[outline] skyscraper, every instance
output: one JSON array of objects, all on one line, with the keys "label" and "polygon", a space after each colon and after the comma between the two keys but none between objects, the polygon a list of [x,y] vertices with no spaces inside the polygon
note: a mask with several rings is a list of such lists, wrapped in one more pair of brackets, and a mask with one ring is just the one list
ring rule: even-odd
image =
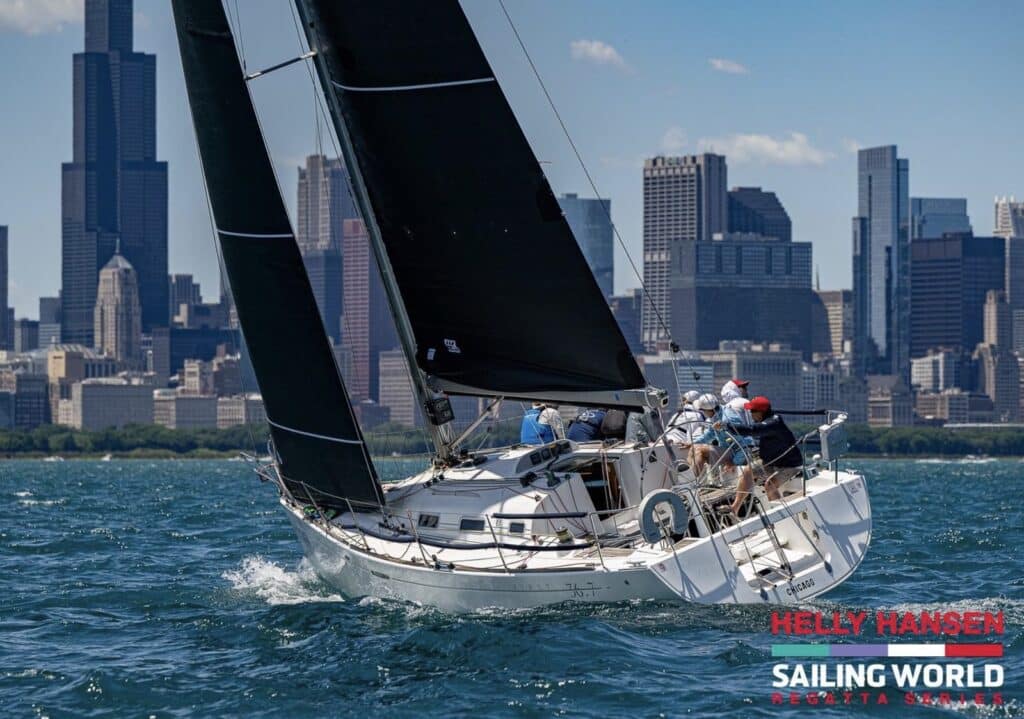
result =
[{"label": "skyscraper", "polygon": [[345,377],[348,390],[356,401],[369,398],[379,401],[379,353],[398,347],[398,340],[380,275],[369,246],[369,238],[363,221],[351,219],[344,222],[343,243],[343,309],[342,326],[343,344],[351,350],[352,362],[351,376]]},{"label": "skyscraper", "polygon": [[994,234],[1000,236],[1024,237],[1024,201],[1016,201],[1014,196],[995,198],[995,227]]},{"label": "skyscraper", "polygon": [[183,304],[190,308],[202,303],[200,284],[194,281],[193,274],[171,274],[169,278],[169,315],[172,320],[181,310]]},{"label": "skyscraper", "polygon": [[13,349],[13,326],[10,327],[8,287],[9,276],[8,269],[8,227],[0,224],[0,349]]},{"label": "skyscraper", "polygon": [[858,214],[853,220],[853,271],[855,360],[860,374],[897,374],[909,382],[909,191],[909,161],[897,157],[896,145],[863,149],[858,152]]},{"label": "skyscraper", "polygon": [[946,233],[972,233],[972,228],[967,211],[967,201],[963,198],[911,198],[911,240],[940,238]]},{"label": "skyscraper", "polygon": [[156,161],[156,57],[132,51],[132,0],[85,0],[85,51],[73,56],[73,159],[62,166],[62,332],[63,341],[93,346],[93,316],[99,271],[113,255],[116,243],[138,274],[143,330],[168,324],[167,163]]},{"label": "skyscraper", "polygon": [[347,171],[341,159],[329,159],[322,155],[311,155],[306,158],[306,166],[298,168],[297,203],[297,241],[325,329],[335,344],[342,341],[340,322],[343,309],[343,259],[342,253],[345,220],[354,219],[357,215],[350,193]]},{"label": "skyscraper", "polygon": [[[812,327],[812,307],[817,298],[812,289],[812,244],[807,242],[780,242],[766,239],[762,234],[735,234],[716,241],[679,240],[672,244],[673,263],[670,276],[671,328],[674,339],[685,350],[716,350],[722,341],[782,342],[801,352],[808,361],[815,351],[828,351],[827,331],[817,338]],[[816,339],[820,339],[821,346],[815,346]]]},{"label": "skyscraper", "polygon": [[936,349],[945,348],[969,355],[982,340],[983,309],[990,290],[1002,291],[1004,274],[1004,239],[996,237],[975,237],[967,233],[956,234],[948,233],[941,238],[915,239],[911,246],[911,303],[910,348],[911,357],[921,357]]},{"label": "skyscraper", "polygon": [[829,332],[829,343],[831,353],[836,356],[841,355],[848,351],[847,345],[851,343],[853,338],[853,305],[852,292],[848,290],[816,290],[817,294],[821,300],[825,309]]},{"label": "skyscraper", "polygon": [[306,166],[298,168],[296,240],[303,254],[309,249],[341,249],[344,220],[359,217],[350,194],[347,170],[341,159],[328,158],[323,155],[311,155],[306,158]]},{"label": "skyscraper", "polygon": [[326,333],[335,345],[342,341],[341,323],[343,292],[343,260],[340,248],[324,248],[308,249],[302,252],[305,269],[310,282]]},{"label": "skyscraper", "polygon": [[994,405],[996,417],[1002,421],[1018,421],[1020,417],[1020,364],[1008,345],[1012,340],[1011,311],[1004,292],[995,290],[987,293],[984,309],[984,342],[978,345],[973,357],[977,363],[979,389],[990,397]]},{"label": "skyscraper", "polygon": [[[995,198],[995,225],[994,234],[1006,240],[1006,271],[1004,287],[1014,322],[1015,327],[1024,328],[1024,202],[1019,202],[1012,197]],[[1018,351],[1024,351],[1024,329],[1020,332],[1016,332],[1013,342],[1013,348]]]},{"label": "skyscraper", "polygon": [[567,193],[557,199],[567,221],[605,298],[610,298],[613,293],[613,250],[614,234],[610,212],[610,199],[579,198],[576,193]]},{"label": "skyscraper", "polygon": [[141,309],[137,275],[131,264],[116,252],[99,273],[97,297],[94,310],[94,333],[97,349],[106,355],[132,366],[138,366],[141,358]]},{"label": "skyscraper", "polygon": [[774,192],[767,192],[758,187],[736,187],[728,192],[728,230],[732,233],[752,233],[775,238],[784,242],[792,242],[792,227],[790,217]]},{"label": "skyscraper", "polygon": [[654,350],[659,341],[668,339],[662,323],[671,328],[672,246],[680,240],[705,241],[728,230],[727,169],[725,156],[705,153],[701,155],[674,157],[659,156],[645,160],[643,172],[644,208],[643,229],[643,279],[651,300],[642,307],[642,343],[649,349]]},{"label": "skyscraper", "polygon": [[626,291],[624,294],[612,296],[609,300],[609,305],[613,315],[632,353],[640,355],[643,351],[641,340],[641,310],[643,302],[643,293],[641,289],[635,288]]},{"label": "skyscraper", "polygon": [[42,348],[61,343],[61,297],[39,297],[39,343]]}]

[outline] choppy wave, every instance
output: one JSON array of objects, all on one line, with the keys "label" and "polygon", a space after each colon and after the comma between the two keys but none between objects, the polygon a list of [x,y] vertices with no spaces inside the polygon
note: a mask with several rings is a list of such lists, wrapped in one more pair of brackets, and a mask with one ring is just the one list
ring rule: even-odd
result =
[{"label": "choppy wave", "polygon": [[341,602],[345,600],[339,594],[329,593],[312,568],[305,559],[301,560],[296,570],[290,571],[273,562],[257,555],[243,558],[240,568],[223,572],[222,577],[230,582],[235,590],[241,593],[255,596],[271,605],[287,605],[311,602]]}]

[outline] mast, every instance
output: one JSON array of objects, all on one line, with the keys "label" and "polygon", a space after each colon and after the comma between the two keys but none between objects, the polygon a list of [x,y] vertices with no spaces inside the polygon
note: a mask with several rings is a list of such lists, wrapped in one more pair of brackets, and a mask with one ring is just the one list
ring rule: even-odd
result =
[{"label": "mast", "polygon": [[[434,446],[437,457],[442,460],[453,458],[457,453],[450,403],[443,394],[436,392],[428,386],[427,377],[417,363],[417,344],[410,320],[390,262],[348,130],[341,118],[342,114],[334,92],[322,92],[330,105],[332,121],[349,174],[356,204],[366,226],[372,250],[379,269],[391,313],[394,320],[402,351],[406,359],[418,405],[426,420],[426,427]],[[316,32],[310,32],[310,15],[303,0],[295,1],[307,38],[321,88],[328,88],[330,80],[323,55],[315,42]]]}]

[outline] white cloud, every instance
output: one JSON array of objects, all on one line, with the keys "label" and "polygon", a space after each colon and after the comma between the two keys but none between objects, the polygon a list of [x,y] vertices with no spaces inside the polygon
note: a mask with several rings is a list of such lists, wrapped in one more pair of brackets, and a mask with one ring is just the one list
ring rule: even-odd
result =
[{"label": "white cloud", "polygon": [[833,154],[812,146],[805,134],[797,132],[791,132],[788,137],[776,137],[760,134],[737,134],[721,138],[700,138],[698,145],[702,151],[711,151],[726,155],[730,161],[738,163],[757,162],[764,164],[809,165],[820,165],[832,158]]},{"label": "white cloud", "polygon": [[615,48],[599,40],[592,40],[578,39],[570,43],[571,55],[573,59],[601,64],[612,65],[621,68],[626,68],[627,66],[623,58]]},{"label": "white cloud", "polygon": [[749,70],[745,65],[733,60],[722,58],[709,58],[708,63],[714,70],[730,74],[748,74]]},{"label": "white cloud", "polygon": [[59,31],[68,23],[82,23],[84,6],[82,0],[0,0],[0,31],[10,30],[30,35]]},{"label": "white cloud", "polygon": [[848,153],[856,153],[862,148],[862,144],[857,140],[850,138],[844,138],[840,141],[844,151]]},{"label": "white cloud", "polygon": [[679,153],[686,147],[687,139],[685,132],[680,126],[672,126],[666,130],[661,141],[661,148],[664,152],[671,153]]}]

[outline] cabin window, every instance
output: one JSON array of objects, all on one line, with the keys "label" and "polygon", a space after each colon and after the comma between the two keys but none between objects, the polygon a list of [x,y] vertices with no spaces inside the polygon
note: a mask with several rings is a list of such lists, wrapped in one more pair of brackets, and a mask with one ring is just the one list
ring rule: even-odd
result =
[{"label": "cabin window", "polygon": [[523,534],[525,530],[525,522],[511,522],[509,525],[509,532],[515,534]]},{"label": "cabin window", "polygon": [[419,527],[430,528],[435,528],[438,526],[439,516],[434,514],[423,514],[419,514],[417,523]]},{"label": "cabin window", "polygon": [[484,519],[468,518],[462,518],[460,524],[460,530],[467,531],[483,531],[485,526]]}]

